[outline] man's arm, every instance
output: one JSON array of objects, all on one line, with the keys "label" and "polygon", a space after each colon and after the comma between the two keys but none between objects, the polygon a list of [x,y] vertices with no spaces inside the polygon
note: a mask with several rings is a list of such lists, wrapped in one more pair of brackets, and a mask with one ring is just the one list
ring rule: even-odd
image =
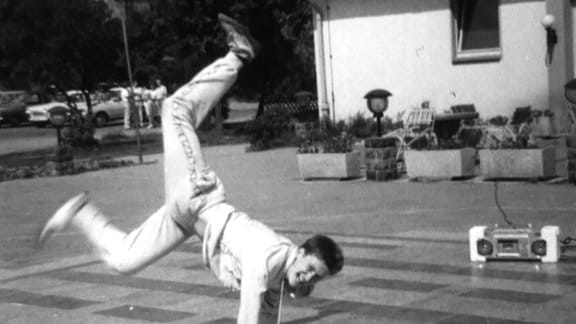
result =
[{"label": "man's arm", "polygon": [[262,282],[258,282],[256,276],[243,276],[241,285],[240,302],[237,324],[276,324],[278,313],[278,305],[280,298],[280,292],[276,290],[266,290]]}]

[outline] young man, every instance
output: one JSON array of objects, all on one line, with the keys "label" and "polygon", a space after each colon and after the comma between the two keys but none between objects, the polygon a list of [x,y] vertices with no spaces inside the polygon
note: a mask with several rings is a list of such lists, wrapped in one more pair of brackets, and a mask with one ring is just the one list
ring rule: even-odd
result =
[{"label": "young man", "polygon": [[227,55],[208,66],[164,102],[162,120],[165,162],[166,203],[139,227],[128,234],[118,229],[89,201],[87,194],[80,194],[64,204],[45,225],[39,238],[40,245],[54,233],[63,230],[71,225],[80,230],[95,247],[100,257],[111,267],[122,274],[132,274],[142,269],[168,253],[192,235],[198,235],[203,241],[203,260],[224,285],[242,291],[237,323],[274,323],[278,316],[277,308],[284,290],[299,295],[307,295],[318,281],[339,272],[343,265],[343,255],[338,245],[328,237],[317,235],[307,240],[302,246],[298,247],[263,224],[250,218],[225,202],[225,190],[219,178],[208,167],[203,157],[195,129],[234,83],[240,68],[255,57],[259,47],[245,27],[227,16],[219,15],[220,24],[227,34],[230,51]]}]

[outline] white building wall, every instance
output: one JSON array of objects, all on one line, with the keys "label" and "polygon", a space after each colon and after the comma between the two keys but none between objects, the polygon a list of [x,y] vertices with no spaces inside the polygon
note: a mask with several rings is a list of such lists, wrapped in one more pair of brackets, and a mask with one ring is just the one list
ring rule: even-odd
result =
[{"label": "white building wall", "polygon": [[334,108],[333,115],[336,119],[345,119],[359,111],[368,113],[363,96],[372,88],[383,88],[393,92],[387,116],[394,118],[396,114],[408,108],[420,105],[421,101],[428,100],[439,113],[449,109],[451,105],[473,103],[483,118],[498,115],[510,115],[515,107],[529,105],[536,109],[546,109],[548,99],[547,70],[545,63],[545,34],[540,22],[545,12],[545,1],[502,0],[500,10],[502,57],[501,61],[491,62],[452,64],[452,34],[450,0],[326,0],[330,8],[324,15],[325,64],[330,105]]},{"label": "white building wall", "polygon": [[[571,0],[572,10],[572,34],[576,39],[576,0]],[[572,44],[573,62],[576,62],[576,41],[573,41]],[[573,67],[573,75],[576,76],[576,64],[574,64]]]}]

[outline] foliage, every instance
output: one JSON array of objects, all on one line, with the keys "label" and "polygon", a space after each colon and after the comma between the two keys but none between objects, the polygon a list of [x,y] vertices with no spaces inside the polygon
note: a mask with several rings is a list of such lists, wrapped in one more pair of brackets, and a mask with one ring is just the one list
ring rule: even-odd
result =
[{"label": "foliage", "polygon": [[327,139],[339,136],[347,131],[347,125],[345,121],[341,120],[334,122],[331,118],[325,117],[321,119],[319,126],[320,126],[320,132],[319,134],[321,139]]},{"label": "foliage", "polygon": [[118,61],[121,47],[120,29],[118,21],[109,19],[109,13],[105,4],[101,1],[88,0],[78,1],[41,0],[24,0],[20,1],[0,1],[0,68],[0,83],[13,88],[24,88],[39,92],[49,84],[55,83],[65,88],[80,88],[93,89],[97,81],[107,79],[118,79],[120,71],[115,63]]},{"label": "foliage", "polygon": [[362,112],[358,112],[348,120],[348,133],[353,136],[357,138],[365,138],[370,137],[375,135],[376,123],[374,118],[370,117],[366,118]]},{"label": "foliage", "polygon": [[352,151],[352,145],[355,141],[354,137],[347,133],[348,125],[343,121],[334,122],[330,118],[324,117],[319,124],[319,128],[311,133],[309,138],[303,140],[299,146],[298,153],[344,153]]},{"label": "foliage", "polygon": [[318,144],[318,142],[313,142],[309,139],[304,140],[300,145],[298,149],[298,153],[302,154],[309,153],[345,153],[352,152],[353,148],[352,147],[355,141],[354,137],[344,134],[334,137],[326,138]]},{"label": "foliage", "polygon": [[532,137],[532,129],[528,124],[499,126],[489,125],[489,124],[484,127],[482,140],[479,144],[480,148],[493,149],[516,149],[535,148]]},{"label": "foliage", "polygon": [[91,102],[88,92],[85,92],[85,97],[87,98],[88,114],[85,116],[81,113],[73,99],[68,96],[65,91],[60,88],[56,89],[53,88],[50,90],[60,92],[66,99],[66,103],[69,108],[67,115],[67,123],[62,132],[62,136],[63,144],[75,147],[80,147],[89,149],[93,149],[98,146],[98,142],[95,138],[95,126],[92,121]]},{"label": "foliage", "polygon": [[248,151],[259,151],[269,149],[278,145],[279,142],[286,142],[281,140],[281,139],[289,133],[290,125],[290,116],[285,110],[278,110],[271,113],[265,114],[251,122],[246,126],[245,131],[249,137],[249,144]]},{"label": "foliage", "polygon": [[[363,112],[358,112],[349,118],[347,125],[347,132],[353,137],[361,139],[376,136],[376,131],[377,127],[376,122],[374,117],[370,116],[366,117]],[[386,131],[402,128],[402,121],[394,122],[389,116],[384,116],[381,121],[381,125],[383,133],[386,133]]]},{"label": "foliage", "polygon": [[476,148],[482,140],[483,134],[483,130],[481,127],[473,126],[461,126],[458,132],[452,138],[446,139],[438,139],[438,149],[451,149],[472,148]]},{"label": "foliage", "polygon": [[42,165],[38,165],[10,167],[6,167],[0,166],[0,182],[20,179],[57,176],[66,175],[70,175],[110,168],[126,167],[136,165],[132,160],[121,160],[109,158],[104,158],[102,159],[95,159],[78,162],[74,162],[72,166],[68,168],[60,170],[56,170],[52,164],[47,163]]},{"label": "foliage", "polygon": [[489,122],[483,124],[483,136],[479,146],[482,148],[493,149],[519,149],[532,148],[536,147],[532,136],[533,128],[533,119],[542,116],[551,117],[554,115],[549,111],[541,111],[533,110],[529,107],[521,107],[516,109],[513,115],[510,119],[500,116],[493,117]]},{"label": "foliage", "polygon": [[[292,93],[301,89],[315,91],[311,3],[307,0],[220,0],[216,1],[190,0],[151,1],[125,1],[128,11],[126,22],[131,63],[134,79],[145,85],[153,78],[161,78],[171,91],[188,80],[203,67],[227,51],[225,36],[217,22],[217,13],[222,12],[237,18],[248,25],[263,45],[263,52],[245,71],[232,91],[253,98],[264,92],[268,94]],[[92,89],[100,82],[114,82],[123,83],[127,81],[126,64],[120,20],[111,16],[112,12],[102,0],[32,0],[10,1],[2,0],[0,4],[0,87],[39,91],[52,82],[66,89]]]}]

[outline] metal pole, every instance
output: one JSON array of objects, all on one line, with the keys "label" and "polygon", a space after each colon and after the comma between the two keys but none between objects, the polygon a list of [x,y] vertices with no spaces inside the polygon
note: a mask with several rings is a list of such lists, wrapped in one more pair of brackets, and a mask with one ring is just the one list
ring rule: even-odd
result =
[{"label": "metal pole", "polygon": [[[130,62],[128,42],[126,26],[125,19],[123,16],[121,20],[123,35],[124,44],[127,67],[128,77],[130,86],[129,103],[129,111],[132,112],[134,111],[134,101],[133,97],[134,93],[134,88],[133,84],[131,66]],[[140,124],[139,116],[137,122],[135,127],[136,131],[137,149],[138,153],[139,163],[142,164],[143,160],[141,142],[139,126]],[[140,115],[136,114],[138,116]]]},{"label": "metal pole", "polygon": [[58,146],[61,146],[62,145],[61,128],[62,127],[58,126],[56,127],[57,131],[57,138]]},{"label": "metal pole", "polygon": [[377,136],[380,137],[382,136],[381,119],[382,116],[380,115],[376,115],[377,129]]}]

